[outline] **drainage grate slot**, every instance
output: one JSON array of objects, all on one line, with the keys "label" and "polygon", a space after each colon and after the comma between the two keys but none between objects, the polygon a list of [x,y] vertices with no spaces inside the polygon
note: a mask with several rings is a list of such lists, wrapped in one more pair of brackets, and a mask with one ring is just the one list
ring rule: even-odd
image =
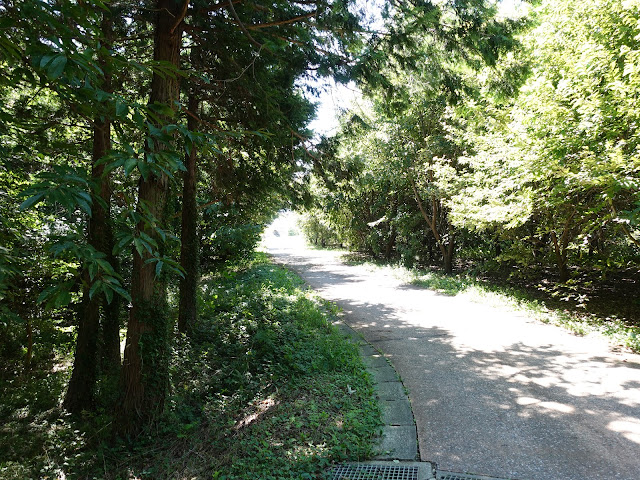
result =
[{"label": "drainage grate slot", "polygon": [[381,465],[339,465],[332,470],[332,480],[418,480],[418,467]]}]

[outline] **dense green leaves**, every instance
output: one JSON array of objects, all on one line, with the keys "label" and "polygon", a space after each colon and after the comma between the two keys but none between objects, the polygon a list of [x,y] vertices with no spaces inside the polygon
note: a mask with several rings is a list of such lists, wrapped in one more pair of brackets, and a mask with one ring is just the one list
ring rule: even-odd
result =
[{"label": "dense green leaves", "polygon": [[[473,259],[491,260],[490,265],[524,265],[536,268],[554,265],[562,282],[569,278],[572,263],[602,270],[637,265],[640,232],[638,228],[639,182],[637,97],[638,93],[637,50],[639,3],[602,0],[587,4],[570,0],[559,2],[542,2],[529,11],[530,25],[525,17],[501,22],[490,8],[473,10],[471,1],[430,13],[449,19],[445,26],[412,37],[411,49],[403,50],[403,43],[395,43],[384,86],[371,85],[365,92],[373,108],[349,114],[364,118],[367,128],[353,128],[353,123],[345,121],[337,152],[342,162],[361,162],[361,173],[347,183],[324,182],[329,189],[321,192],[321,207],[307,224],[328,225],[354,248],[390,258],[399,257],[405,262],[433,263],[433,247],[439,247],[444,258],[453,239],[459,238],[458,253]],[[391,32],[399,31],[399,25],[418,27],[417,19],[392,26]]]},{"label": "dense green leaves", "polygon": [[[74,367],[64,405],[72,413],[93,410],[100,401],[96,383],[105,374],[114,382],[121,366],[120,331],[125,316],[129,317],[123,378],[126,403],[130,420],[118,423],[137,428],[141,418],[151,419],[163,410],[174,317],[167,292],[180,276],[198,286],[197,260],[213,269],[249,257],[263,225],[282,207],[309,198],[306,191],[311,132],[305,130],[315,108],[304,95],[306,78],[333,75],[344,81],[352,77],[363,42],[352,2],[339,0],[304,2],[235,2],[212,4],[204,1],[106,2],[17,1],[0,6],[0,66],[0,145],[3,161],[0,177],[5,187],[1,197],[3,250],[0,260],[0,289],[8,307],[25,326],[21,335],[28,367],[37,338],[32,327],[36,324],[71,329],[78,335]],[[192,249],[177,258],[180,242]],[[176,192],[189,184],[188,194]],[[194,306],[196,288],[189,293]],[[144,406],[136,392],[144,392]],[[193,226],[188,236],[183,225]]]}]

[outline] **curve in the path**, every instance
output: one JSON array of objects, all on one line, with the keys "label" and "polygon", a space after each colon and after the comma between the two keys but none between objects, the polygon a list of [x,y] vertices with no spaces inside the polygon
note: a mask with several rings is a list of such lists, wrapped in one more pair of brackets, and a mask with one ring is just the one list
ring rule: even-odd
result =
[{"label": "curve in the path", "polygon": [[343,265],[337,252],[306,250],[297,245],[279,242],[268,249],[276,260],[291,267],[325,298],[336,302],[343,308],[347,322],[389,357],[409,391],[418,431],[421,460],[436,462],[442,469],[526,480],[640,480],[640,356],[611,352],[605,340],[575,336],[557,327],[541,324],[519,313],[472,302],[464,298],[445,296],[406,284],[389,271],[361,266]]}]

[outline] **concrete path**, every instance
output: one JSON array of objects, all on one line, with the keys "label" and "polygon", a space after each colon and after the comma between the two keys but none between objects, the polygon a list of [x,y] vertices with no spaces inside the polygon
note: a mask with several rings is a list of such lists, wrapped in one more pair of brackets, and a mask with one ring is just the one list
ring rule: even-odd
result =
[{"label": "concrete path", "polygon": [[325,298],[337,302],[344,310],[346,322],[390,360],[408,390],[417,427],[420,460],[437,462],[440,469],[522,480],[640,480],[640,356],[613,352],[605,340],[575,336],[559,328],[539,323],[522,314],[473,302],[461,296],[450,297],[406,284],[389,270],[341,264],[340,253],[308,250],[290,238],[274,238],[266,245],[276,260],[292,268]]},{"label": "concrete path", "polygon": [[376,448],[379,453],[373,460],[413,462],[418,461],[417,434],[415,421],[410,402],[403,384],[397,373],[384,354],[377,350],[352,328],[341,321],[336,321],[335,324],[350,341],[358,346],[367,370],[371,374],[382,415],[382,435]]}]

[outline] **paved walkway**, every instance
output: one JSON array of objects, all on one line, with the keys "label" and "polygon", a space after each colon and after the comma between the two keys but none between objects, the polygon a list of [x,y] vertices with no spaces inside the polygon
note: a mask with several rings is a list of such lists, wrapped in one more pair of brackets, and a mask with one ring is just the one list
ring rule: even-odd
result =
[{"label": "paved walkway", "polygon": [[341,264],[338,253],[301,249],[299,244],[282,237],[271,243],[269,250],[276,260],[291,267],[325,298],[336,302],[344,309],[346,322],[391,361],[408,391],[417,427],[420,460],[436,462],[441,469],[523,480],[640,480],[640,356],[612,353],[606,342],[601,339],[577,337],[557,327],[541,324],[521,314],[473,302],[460,296],[450,297],[406,284],[389,270]]}]

